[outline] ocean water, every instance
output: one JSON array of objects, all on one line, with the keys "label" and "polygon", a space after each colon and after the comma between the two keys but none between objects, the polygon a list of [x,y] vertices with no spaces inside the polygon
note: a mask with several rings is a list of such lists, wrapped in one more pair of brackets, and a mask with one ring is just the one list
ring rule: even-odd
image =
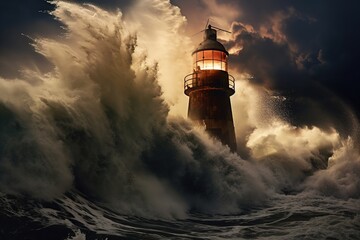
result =
[{"label": "ocean water", "polygon": [[[274,106],[278,103],[256,88],[241,80],[241,74],[237,75],[236,89],[239,95],[232,98],[239,153],[232,153],[228,148],[206,134],[203,128],[194,126],[180,114],[186,107],[182,78],[191,67],[191,41],[180,33],[185,21],[179,10],[167,1],[158,0],[149,5],[144,1],[135,6],[127,13],[106,11],[95,6],[58,1],[52,14],[66,29],[54,39],[38,38],[33,41],[34,50],[45,57],[54,66],[52,71],[45,73],[31,69],[22,69],[22,78],[0,80],[0,239],[252,239],[360,239],[360,159],[358,139],[358,122],[349,111],[349,119],[354,119],[348,127],[352,135],[346,134],[335,128],[322,129],[314,126],[296,127],[281,119]],[[156,36],[146,24],[157,27]]]},{"label": "ocean water", "polygon": [[185,219],[154,219],[125,215],[114,212],[78,193],[68,193],[67,195],[50,203],[44,203],[3,196],[1,198],[2,209],[1,213],[2,229],[1,235],[2,239],[359,239],[360,233],[359,200],[341,200],[330,197],[295,195],[280,195],[270,200],[265,206],[254,208],[244,209],[241,213],[224,215],[212,215],[196,213],[190,213]]}]

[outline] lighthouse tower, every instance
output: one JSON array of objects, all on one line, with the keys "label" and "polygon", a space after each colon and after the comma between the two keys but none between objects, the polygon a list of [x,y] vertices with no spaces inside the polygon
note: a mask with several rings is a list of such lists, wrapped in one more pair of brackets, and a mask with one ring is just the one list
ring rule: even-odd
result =
[{"label": "lighthouse tower", "polygon": [[197,124],[204,125],[208,133],[221,141],[224,145],[228,145],[232,151],[236,151],[236,141],[232,113],[230,100],[230,96],[235,93],[235,80],[233,76],[229,75],[227,71],[228,67],[228,53],[222,44],[217,41],[217,31],[209,25],[207,29],[205,29],[204,40],[192,54],[194,72],[184,77],[184,93],[189,96],[188,117]]}]

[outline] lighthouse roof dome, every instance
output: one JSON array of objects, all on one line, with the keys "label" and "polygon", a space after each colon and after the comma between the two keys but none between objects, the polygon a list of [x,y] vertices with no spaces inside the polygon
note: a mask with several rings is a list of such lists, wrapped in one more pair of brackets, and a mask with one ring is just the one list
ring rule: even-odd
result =
[{"label": "lighthouse roof dome", "polygon": [[204,41],[200,43],[198,47],[194,50],[193,54],[200,51],[207,50],[216,50],[224,52],[228,55],[228,53],[225,48],[221,43],[217,41],[217,32],[215,29],[211,28],[211,25],[209,25],[209,28],[205,29],[204,40]]},{"label": "lighthouse roof dome", "polygon": [[200,43],[199,45],[195,50],[193,53],[193,54],[200,51],[207,50],[218,50],[224,52],[228,55],[228,53],[223,45],[219,42],[215,40],[207,39]]}]

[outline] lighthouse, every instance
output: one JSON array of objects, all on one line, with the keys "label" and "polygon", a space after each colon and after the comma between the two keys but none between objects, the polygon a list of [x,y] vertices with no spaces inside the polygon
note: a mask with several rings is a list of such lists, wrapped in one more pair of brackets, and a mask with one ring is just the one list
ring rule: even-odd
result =
[{"label": "lighthouse", "polygon": [[236,151],[236,141],[232,113],[230,98],[235,92],[235,80],[233,76],[229,75],[228,70],[228,53],[223,45],[217,41],[217,31],[210,25],[204,30],[204,39],[195,50],[192,54],[193,60],[193,72],[184,77],[184,93],[189,97],[188,114],[188,118],[197,124],[204,125],[207,132],[212,136],[221,141],[224,145],[228,145],[230,149],[234,152]]}]

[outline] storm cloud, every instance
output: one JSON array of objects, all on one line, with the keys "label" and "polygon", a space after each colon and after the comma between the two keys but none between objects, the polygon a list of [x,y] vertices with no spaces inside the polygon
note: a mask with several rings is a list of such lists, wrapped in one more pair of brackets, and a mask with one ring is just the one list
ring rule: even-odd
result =
[{"label": "storm cloud", "polygon": [[[280,0],[271,2],[262,0],[250,1],[204,1],[200,0],[190,4],[174,0],[173,2],[181,7],[183,14],[189,17],[190,24],[200,25],[205,23],[207,18],[215,25],[232,31],[231,36],[221,35],[223,42],[230,51],[230,65],[234,71],[252,76],[249,80],[252,84],[262,87],[276,97],[280,97],[284,100],[280,108],[288,121],[297,126],[318,126],[324,129],[336,128],[345,134],[351,135],[357,127],[360,112],[358,88],[356,82],[360,77],[357,64],[357,52],[359,52],[359,34],[355,28],[360,22],[359,16],[356,10],[360,4],[355,2],[345,3],[336,0],[326,1],[288,1]],[[226,14],[220,9],[226,9],[231,13],[235,11],[239,14]],[[219,8],[212,8],[213,4]],[[232,26],[225,26],[230,22]]]}]

